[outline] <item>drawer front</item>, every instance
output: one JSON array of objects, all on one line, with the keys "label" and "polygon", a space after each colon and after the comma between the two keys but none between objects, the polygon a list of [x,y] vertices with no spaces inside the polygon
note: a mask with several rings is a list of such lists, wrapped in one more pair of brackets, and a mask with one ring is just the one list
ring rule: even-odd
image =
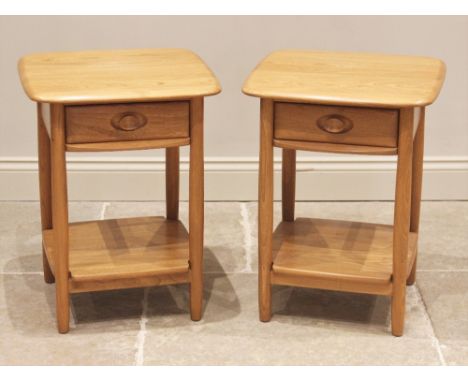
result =
[{"label": "drawer front", "polygon": [[141,140],[164,139],[189,137],[189,101],[177,102],[137,103],[100,105],[66,106],[66,121],[67,143],[88,143]]},{"label": "drawer front", "polygon": [[274,135],[276,139],[307,141],[374,146],[397,147],[398,127],[398,110],[364,108],[342,107],[275,102]]}]

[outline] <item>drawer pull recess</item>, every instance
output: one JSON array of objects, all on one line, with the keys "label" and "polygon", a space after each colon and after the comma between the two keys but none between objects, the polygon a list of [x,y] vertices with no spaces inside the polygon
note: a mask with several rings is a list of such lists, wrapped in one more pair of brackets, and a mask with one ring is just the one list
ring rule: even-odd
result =
[{"label": "drawer pull recess", "polygon": [[123,112],[116,115],[111,119],[111,125],[116,129],[127,131],[133,131],[143,127],[147,124],[147,118],[142,114],[137,112],[127,111],[128,112]]},{"label": "drawer pull recess", "polygon": [[341,115],[335,114],[330,114],[322,117],[317,120],[317,126],[322,130],[328,133],[335,134],[342,134],[347,132],[353,128],[353,124],[351,120]]}]

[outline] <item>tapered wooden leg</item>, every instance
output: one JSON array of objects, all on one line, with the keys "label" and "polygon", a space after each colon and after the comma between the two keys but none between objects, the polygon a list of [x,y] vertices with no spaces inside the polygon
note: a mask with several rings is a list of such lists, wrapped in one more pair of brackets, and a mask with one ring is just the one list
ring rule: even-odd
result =
[{"label": "tapered wooden leg", "polygon": [[404,329],[405,306],[406,300],[407,259],[408,249],[408,242],[410,225],[411,191],[412,155],[413,121],[414,109],[400,109],[400,116],[398,145],[398,154],[394,221],[393,244],[393,272],[392,283],[393,287],[392,296],[392,334],[396,336],[402,336]]},{"label": "tapered wooden leg", "polygon": [[261,321],[266,322],[271,319],[271,283],[272,249],[273,217],[273,110],[273,101],[268,99],[261,99],[260,145],[259,182],[259,190],[258,231],[259,265],[259,315]]},{"label": "tapered wooden leg", "polygon": [[282,152],[282,221],[294,221],[295,203],[295,193],[296,171],[296,150],[290,149],[283,149]]},{"label": "tapered wooden leg", "polygon": [[52,130],[51,134],[52,138],[51,153],[52,181],[52,205],[54,237],[54,249],[56,292],[56,306],[58,330],[61,334],[69,331],[69,292],[68,285],[69,267],[68,252],[69,248],[68,231],[67,181],[66,172],[65,141],[64,110],[63,105],[51,105],[51,126]]},{"label": "tapered wooden leg", "polygon": [[[37,107],[38,137],[38,162],[39,176],[40,198],[41,222],[42,231],[52,228],[51,179],[51,167],[50,138],[43,120],[41,106],[38,102]],[[53,283],[55,280],[44,249],[42,245],[42,256],[44,277],[45,283]]]},{"label": "tapered wooden leg", "polygon": [[[420,116],[418,126],[413,142],[412,174],[411,208],[410,229],[411,232],[418,233],[419,231],[420,211],[422,187],[423,167],[424,145],[425,108],[421,108]],[[407,285],[413,285],[416,279],[417,257],[417,253],[409,276],[407,280]]]},{"label": "tapered wooden leg", "polygon": [[175,147],[171,148],[166,148],[166,213],[167,219],[174,220],[178,220],[179,208],[179,147]]},{"label": "tapered wooden leg", "polygon": [[203,243],[204,221],[204,167],[203,144],[203,98],[196,98],[191,100],[190,105],[190,136],[191,140],[190,147],[189,191],[189,242],[190,274],[190,303],[191,319],[197,321],[201,319],[202,313],[203,291]]}]

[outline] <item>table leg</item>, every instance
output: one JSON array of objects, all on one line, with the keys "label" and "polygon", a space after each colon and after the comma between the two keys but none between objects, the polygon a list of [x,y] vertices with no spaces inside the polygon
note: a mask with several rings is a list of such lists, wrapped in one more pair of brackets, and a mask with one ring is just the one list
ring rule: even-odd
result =
[{"label": "table leg", "polygon": [[[37,105],[38,141],[38,161],[40,196],[41,224],[42,231],[52,228],[51,179],[51,141],[44,122],[40,102]],[[46,283],[53,283],[55,280],[44,249],[42,245],[42,256],[44,279]]]},{"label": "table leg", "polygon": [[175,147],[171,148],[166,148],[166,213],[167,219],[174,220],[178,220],[179,208],[179,147]]},{"label": "table leg", "polygon": [[190,105],[190,158],[189,181],[189,247],[190,269],[190,301],[191,319],[197,321],[201,319],[202,314],[203,292],[203,243],[204,221],[204,171],[203,136],[203,119],[204,109],[203,98],[196,98],[191,100]]},{"label": "table leg", "polygon": [[259,306],[260,320],[266,322],[271,319],[271,278],[272,256],[273,213],[273,126],[273,101],[268,99],[261,99],[260,148],[259,179],[259,190],[258,231],[259,265]]},{"label": "table leg", "polygon": [[[412,177],[411,206],[410,231],[416,233],[420,232],[419,231],[420,211],[422,187],[423,166],[424,144],[425,109],[422,107],[416,134],[413,141]],[[409,276],[407,280],[407,285],[413,285],[416,279],[417,257],[417,253]]]},{"label": "table leg", "polygon": [[407,262],[410,221],[411,195],[412,156],[413,138],[413,122],[414,108],[400,109],[400,118],[398,144],[398,160],[397,165],[396,188],[393,236],[393,258],[392,299],[392,335],[399,336],[403,335],[404,325],[406,294]]},{"label": "table leg", "polygon": [[68,227],[67,182],[65,148],[64,105],[51,105],[51,127],[52,145],[51,149],[52,185],[52,206],[54,241],[55,276],[56,282],[56,307],[58,330],[61,334],[69,331],[69,290],[68,286],[69,276],[69,242],[68,238],[69,232]]},{"label": "table leg", "polygon": [[296,150],[290,149],[283,149],[282,152],[282,221],[294,221],[295,209],[295,194],[296,172]]}]

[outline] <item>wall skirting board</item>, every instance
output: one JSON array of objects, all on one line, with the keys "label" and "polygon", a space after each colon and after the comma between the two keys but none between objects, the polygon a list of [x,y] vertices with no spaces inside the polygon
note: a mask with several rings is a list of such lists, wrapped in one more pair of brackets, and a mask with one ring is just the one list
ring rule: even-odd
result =
[{"label": "wall skirting board", "polygon": [[[395,180],[395,157],[332,156],[298,157],[297,166],[297,200],[393,200]],[[164,182],[164,159],[159,157],[85,156],[73,156],[68,158],[69,200],[163,200],[165,191]],[[207,157],[205,161],[205,201],[239,200],[257,200],[258,159],[254,157]],[[468,200],[468,157],[435,156],[425,158],[424,169],[423,200]],[[0,157],[0,200],[38,200],[38,189],[37,159],[33,157]],[[181,199],[186,201],[188,193],[188,158],[181,157]],[[275,199],[281,198],[280,177],[281,158],[275,158]]]}]

